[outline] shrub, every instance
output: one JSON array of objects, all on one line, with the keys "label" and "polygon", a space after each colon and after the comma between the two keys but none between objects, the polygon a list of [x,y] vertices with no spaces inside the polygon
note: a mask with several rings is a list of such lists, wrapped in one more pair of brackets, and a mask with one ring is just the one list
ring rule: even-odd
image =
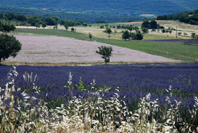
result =
[{"label": "shrub", "polygon": [[112,30],[110,28],[106,28],[106,32],[109,34],[111,34]]},{"label": "shrub", "polygon": [[71,30],[73,32],[76,30],[72,27]]},{"label": "shrub", "polygon": [[122,38],[126,40],[129,39],[130,35],[131,34],[127,31],[129,30],[127,30],[123,32],[122,37]]},{"label": "shrub", "polygon": [[102,26],[101,24],[100,28],[104,28],[103,24]]},{"label": "shrub", "polygon": [[143,35],[141,33],[137,33],[136,36],[137,40],[142,40],[143,39]]}]

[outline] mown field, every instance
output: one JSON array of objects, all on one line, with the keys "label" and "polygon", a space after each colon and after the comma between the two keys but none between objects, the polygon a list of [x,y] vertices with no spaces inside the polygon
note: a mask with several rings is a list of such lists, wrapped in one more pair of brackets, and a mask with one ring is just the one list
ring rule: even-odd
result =
[{"label": "mown field", "polygon": [[[145,52],[150,54],[157,55],[182,61],[187,62],[185,61],[196,62],[198,58],[197,54],[198,56],[197,50],[198,52],[198,47],[196,46],[186,45],[182,43],[171,43],[170,41],[168,42],[160,42],[140,41],[128,41],[113,39],[109,39],[93,37],[91,41],[95,41],[109,44],[128,48]],[[30,33],[40,35],[49,35],[58,36],[69,37],[77,39],[85,40],[89,40],[89,38],[87,34],[78,33],[64,30],[43,29],[42,29],[16,29],[15,33]],[[157,41],[157,36],[156,39]]]}]

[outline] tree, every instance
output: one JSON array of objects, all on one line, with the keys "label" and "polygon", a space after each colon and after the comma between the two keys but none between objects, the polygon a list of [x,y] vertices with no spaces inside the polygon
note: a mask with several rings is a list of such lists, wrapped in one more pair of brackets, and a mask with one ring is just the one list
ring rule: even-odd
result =
[{"label": "tree", "polygon": [[196,33],[191,33],[192,40],[193,39],[195,39]]},{"label": "tree", "polygon": [[138,40],[142,40],[143,39],[143,35],[141,33],[137,33],[136,36],[137,41]]},{"label": "tree", "polygon": [[151,32],[156,32],[156,29],[152,29]]},{"label": "tree", "polygon": [[108,23],[105,24],[106,28],[108,28]]},{"label": "tree", "polygon": [[144,28],[146,27],[142,28],[142,32],[144,33],[148,33],[148,28]]},{"label": "tree", "polygon": [[71,30],[73,33],[75,29],[72,27]]},{"label": "tree", "polygon": [[170,35],[172,32],[172,30],[169,30]]},{"label": "tree", "polygon": [[87,23],[85,23],[81,24],[85,27],[87,26]]},{"label": "tree", "polygon": [[40,24],[36,23],[35,26],[36,28],[40,28]]},{"label": "tree", "polygon": [[148,20],[146,20],[142,23],[141,28],[150,28],[150,24]]},{"label": "tree", "polygon": [[180,32],[178,32],[179,37],[182,33]]},{"label": "tree", "polygon": [[106,32],[109,34],[111,34],[112,30],[110,28],[106,28]]},{"label": "tree", "polygon": [[150,24],[150,28],[153,29],[157,29],[157,22],[155,20],[151,20]]},{"label": "tree", "polygon": [[129,39],[130,35],[128,31],[129,30],[127,30],[123,33],[122,38],[126,40],[127,39]]},{"label": "tree", "polygon": [[139,28],[138,26],[135,26],[134,29],[136,32],[140,29]]},{"label": "tree", "polygon": [[91,41],[92,36],[93,35],[89,33],[89,37]]},{"label": "tree", "polygon": [[0,37],[0,64],[2,59],[4,60],[11,56],[14,57],[16,57],[17,53],[21,50],[21,46],[22,46],[20,42],[17,40],[16,39],[14,36],[10,36],[6,34],[1,34]]},{"label": "tree", "polygon": [[128,26],[127,28],[130,32],[134,29],[133,28],[132,26]]},{"label": "tree", "polygon": [[65,29],[68,30],[68,24],[64,24]]},{"label": "tree", "polygon": [[102,26],[101,24],[100,28],[104,28],[103,24]]},{"label": "tree", "polygon": [[9,24],[4,24],[0,22],[0,31],[4,32],[8,32],[13,31],[17,28],[12,24],[11,25]]},{"label": "tree", "polygon": [[136,40],[137,38],[135,33],[131,33],[130,36],[130,37],[132,40]]},{"label": "tree", "polygon": [[27,17],[21,14],[19,14],[16,19],[19,21],[27,21]]},{"label": "tree", "polygon": [[46,23],[42,23],[42,27],[45,28],[47,26]]},{"label": "tree", "polygon": [[105,60],[105,64],[109,62],[110,62],[110,57],[111,55],[113,50],[112,47],[100,46],[102,47],[98,47],[99,49],[99,51],[95,50],[97,51],[95,52],[99,54],[103,56],[101,57]]},{"label": "tree", "polygon": [[163,34],[164,33],[167,31],[164,29],[161,30]]},{"label": "tree", "polygon": [[47,25],[55,25],[56,24],[56,20],[53,19],[55,18],[48,17],[44,19],[46,20],[45,21]]}]

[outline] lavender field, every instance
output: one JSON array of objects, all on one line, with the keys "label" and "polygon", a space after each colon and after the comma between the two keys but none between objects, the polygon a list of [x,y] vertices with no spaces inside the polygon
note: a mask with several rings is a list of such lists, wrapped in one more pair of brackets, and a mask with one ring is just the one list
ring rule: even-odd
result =
[{"label": "lavender field", "polygon": [[[29,73],[33,72],[33,78],[37,73],[37,79],[34,83],[41,88],[43,98],[49,100],[54,100],[58,97],[63,100],[69,94],[69,90],[64,87],[69,79],[68,74],[69,76],[70,71],[73,76],[72,81],[73,84],[78,84],[81,79],[85,88],[89,89],[90,83],[92,83],[94,78],[97,87],[108,87],[115,88],[119,87],[121,97],[127,96],[125,99],[128,105],[132,109],[136,108],[135,104],[139,99],[140,97],[144,96],[149,93],[151,93],[153,99],[160,97],[161,103],[163,106],[163,101],[167,94],[165,90],[171,85],[173,92],[173,96],[175,99],[183,101],[184,105],[185,106],[190,108],[193,96],[198,95],[198,64],[179,64],[175,65],[165,64],[141,64],[137,65],[115,65],[93,66],[84,67],[80,66],[73,66],[75,67],[67,66],[46,67],[42,66],[17,66],[17,71],[20,73],[16,80],[16,86],[20,87],[23,90],[28,88],[32,88],[32,82],[25,82],[22,75],[26,72]],[[6,80],[6,75],[9,70],[12,66],[0,66],[0,72],[1,86],[3,86]],[[85,95],[83,91],[75,90],[74,95]],[[113,94],[113,92],[105,94],[107,97]],[[44,97],[47,92],[49,96]]]},{"label": "lavender field", "polygon": [[[11,125],[19,121],[26,125],[16,125],[21,128],[16,128],[18,132],[32,131],[32,124],[37,122],[44,124],[46,128],[42,127],[37,124],[35,130],[40,131],[55,130],[52,132],[57,132],[61,130],[65,132],[70,131],[101,131],[105,128],[105,131],[120,132],[155,132],[160,130],[160,133],[165,131],[177,133],[181,132],[198,131],[197,125],[198,123],[197,114],[198,101],[197,97],[198,93],[198,64],[168,64],[157,63],[153,64],[145,64],[115,65],[91,66],[86,67],[78,66],[73,67],[69,66],[58,66],[54,67],[38,66],[18,66],[13,70],[12,66],[0,66],[0,85],[1,103],[1,110],[9,110],[3,114],[2,121],[12,121]],[[10,128],[8,123],[5,125],[1,123],[0,126],[5,128],[8,131],[14,131],[15,129]],[[86,116],[84,113],[85,110],[92,114]],[[16,101],[16,107],[12,107],[13,106],[12,101]],[[94,112],[88,108],[88,106],[93,106]],[[10,113],[15,113],[14,120]],[[33,111],[34,114],[28,113],[28,110]],[[22,118],[18,114],[24,115]],[[37,119],[31,115],[39,117]],[[108,119],[112,120],[109,124]],[[8,107],[13,108],[10,111]],[[93,112],[94,117],[91,117]],[[140,119],[140,124],[137,123]],[[90,124],[86,125],[87,121]],[[102,115],[105,114],[110,117]],[[112,117],[116,115],[116,118]],[[100,125],[102,123],[105,125]]]}]

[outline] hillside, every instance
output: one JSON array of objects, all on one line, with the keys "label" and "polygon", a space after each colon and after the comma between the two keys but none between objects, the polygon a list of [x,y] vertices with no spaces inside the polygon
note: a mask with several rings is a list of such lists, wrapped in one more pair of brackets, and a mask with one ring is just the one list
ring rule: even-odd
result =
[{"label": "hillside", "polygon": [[186,11],[193,10],[197,9],[198,1],[196,0],[161,0],[143,0],[139,1],[135,0],[91,0],[93,1],[87,0],[58,0],[60,1],[52,0],[3,0],[0,2],[0,6],[11,7],[16,7],[29,8],[47,10],[55,11],[72,12],[94,14],[106,14],[127,15],[134,15],[138,16],[142,14],[149,14],[160,15],[167,14],[178,13]]},{"label": "hillside", "polygon": [[195,11],[189,11],[181,13],[166,15],[159,16],[158,15],[157,20],[180,20],[178,21],[194,25],[198,25],[198,10],[193,10]]},{"label": "hillside", "polygon": [[73,13],[66,12],[54,11],[45,10],[35,9],[20,8],[14,7],[6,7],[0,6],[0,13],[6,14],[11,13],[27,15],[36,16],[40,16],[44,17],[53,16],[57,17],[61,19],[65,19],[74,20],[78,21],[81,20],[85,22],[89,22],[94,23],[99,20],[103,20],[107,22],[119,22],[129,20],[140,20],[144,17],[138,16],[130,16],[106,14],[91,14]]}]

